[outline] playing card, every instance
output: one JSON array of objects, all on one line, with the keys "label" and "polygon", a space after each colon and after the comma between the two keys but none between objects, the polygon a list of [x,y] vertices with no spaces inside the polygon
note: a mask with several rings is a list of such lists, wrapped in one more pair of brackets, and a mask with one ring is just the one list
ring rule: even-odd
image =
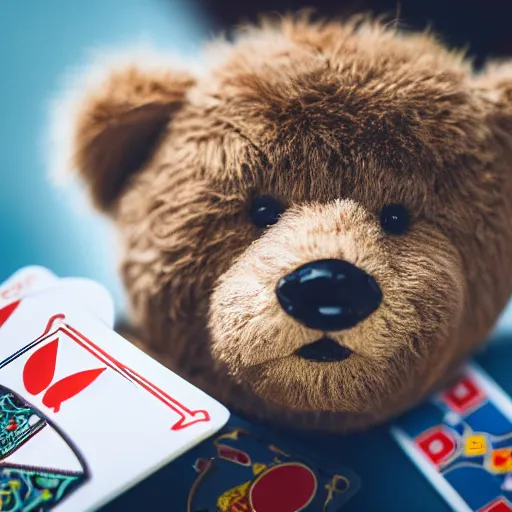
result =
[{"label": "playing card", "polygon": [[115,318],[115,309],[113,300],[110,294],[105,287],[92,280],[84,278],[61,278],[58,282],[53,284],[50,289],[57,290],[63,294],[63,298],[66,297],[78,303],[94,316],[99,319],[109,327],[113,327]]},{"label": "playing card", "polygon": [[355,494],[360,486],[359,478],[350,470],[340,465],[333,469],[306,458],[281,442],[277,445],[233,424],[229,424],[219,434],[201,444],[173,463],[180,466],[175,470],[187,476],[186,496],[181,495],[181,501],[175,501],[177,510],[192,512],[230,512],[234,511],[283,512],[307,511],[314,512],[335,512]]},{"label": "playing card", "polygon": [[27,402],[7,388],[0,385],[0,509],[16,511],[27,510],[49,510],[89,478],[87,467],[73,443],[42,414]]},{"label": "playing card", "polygon": [[[214,433],[224,425],[230,415],[224,407],[156,362],[108,328],[99,320],[70,303],[66,305],[65,314],[58,310],[60,290],[50,290],[45,293],[27,297],[21,301],[19,315],[37,311],[38,327],[42,317],[47,319],[38,336],[27,336],[27,329],[11,329],[8,336],[2,335],[1,354],[8,345],[12,351],[0,361],[0,381],[7,405],[0,413],[0,419],[7,427],[4,442],[0,437],[0,449],[6,445],[0,473],[0,483],[16,479],[15,488],[28,488],[36,477],[40,493],[26,499],[48,500],[56,510],[87,510],[96,508]],[[15,500],[13,487],[5,484],[6,499]],[[62,479],[66,475],[74,477],[69,482]],[[23,501],[21,509],[33,502]]]},{"label": "playing card", "polygon": [[433,397],[430,401],[402,417],[392,429],[392,434],[413,461],[455,511],[501,512],[512,511],[512,401],[496,383],[475,364],[466,368],[461,377],[454,385]]},{"label": "playing card", "polygon": [[41,333],[53,311],[59,311],[65,313],[70,308],[77,308],[89,313],[99,319],[108,327],[112,327],[114,322],[114,306],[111,296],[104,287],[88,279],[69,278],[65,279],[57,279],[42,290],[34,292],[28,296],[14,301],[0,309],[0,360],[19,348],[29,339],[33,339]]},{"label": "playing card", "polygon": [[45,268],[38,266],[29,266],[18,271],[0,286],[0,328],[18,307],[18,302],[26,296],[56,289],[62,290],[63,295],[62,300],[71,300],[79,303],[92,314],[100,319],[111,328],[114,323],[115,308],[110,294],[103,286],[89,279],[83,278],[60,278]]},{"label": "playing card", "polygon": [[14,274],[0,285],[0,309],[32,293],[45,289],[58,282],[59,278],[49,270],[39,266],[30,266],[21,269]]}]

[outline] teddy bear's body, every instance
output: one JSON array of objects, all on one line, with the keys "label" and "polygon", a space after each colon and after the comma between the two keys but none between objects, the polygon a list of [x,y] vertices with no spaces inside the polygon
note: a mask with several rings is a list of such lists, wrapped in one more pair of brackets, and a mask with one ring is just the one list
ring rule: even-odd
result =
[{"label": "teddy bear's body", "polygon": [[90,184],[95,203],[114,218],[123,243],[122,273],[136,318],[144,330],[143,346],[155,357],[236,411],[288,425],[339,431],[367,426],[396,414],[420,400],[486,337],[512,292],[512,208],[512,71],[503,64],[475,76],[461,54],[449,51],[427,34],[403,34],[372,21],[319,23],[286,18],[281,23],[251,29],[234,43],[214,45],[215,60],[201,77],[160,67],[147,70],[143,62],[116,69],[85,98],[77,112],[73,164]]}]

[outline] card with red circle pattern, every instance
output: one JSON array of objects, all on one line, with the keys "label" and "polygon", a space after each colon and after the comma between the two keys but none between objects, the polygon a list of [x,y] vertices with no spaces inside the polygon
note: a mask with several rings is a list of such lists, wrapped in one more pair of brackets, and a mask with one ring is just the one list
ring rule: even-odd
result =
[{"label": "card with red circle pattern", "polygon": [[202,444],[184,457],[191,462],[189,467],[195,476],[188,495],[188,505],[191,512],[215,511],[220,512],[294,512],[298,511],[313,512],[337,512],[360,488],[360,478],[350,469],[340,466],[335,469],[325,467],[305,458],[281,444],[277,446],[269,441],[257,437],[247,430],[229,425],[216,436]]}]

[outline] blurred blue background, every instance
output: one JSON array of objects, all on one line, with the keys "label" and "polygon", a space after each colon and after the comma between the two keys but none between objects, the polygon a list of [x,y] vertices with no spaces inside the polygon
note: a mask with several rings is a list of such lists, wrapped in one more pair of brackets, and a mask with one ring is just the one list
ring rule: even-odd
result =
[{"label": "blurred blue background", "polygon": [[[69,69],[84,62],[90,47],[118,47],[141,39],[166,48],[172,48],[185,56],[197,52],[204,40],[212,35],[210,18],[198,3],[184,0],[103,0],[72,1],[66,0],[24,1],[6,0],[0,6],[0,61],[3,73],[0,82],[0,216],[0,280],[24,265],[37,264],[45,266],[62,276],[78,276],[91,277],[105,284],[114,295],[118,311],[125,309],[123,296],[116,272],[116,244],[109,224],[90,210],[83,197],[75,188],[59,189],[50,184],[42,141],[48,122],[48,104],[58,91]],[[512,329],[512,308],[508,308],[499,326],[500,332]]]},{"label": "blurred blue background", "polygon": [[105,284],[114,295],[118,310],[124,309],[123,295],[116,274],[116,244],[109,224],[90,210],[82,194],[74,187],[63,190],[50,183],[45,155],[46,148],[41,146],[48,123],[49,102],[59,90],[69,69],[84,62],[91,47],[119,47],[141,39],[186,55],[196,52],[204,38],[210,36],[208,25],[199,9],[194,10],[192,2],[161,0],[96,0],[78,1],[60,0],[28,1],[6,0],[0,4],[0,60],[2,72],[0,82],[0,224],[0,282],[22,266],[36,264],[45,266],[61,276],[80,276],[93,278]]}]

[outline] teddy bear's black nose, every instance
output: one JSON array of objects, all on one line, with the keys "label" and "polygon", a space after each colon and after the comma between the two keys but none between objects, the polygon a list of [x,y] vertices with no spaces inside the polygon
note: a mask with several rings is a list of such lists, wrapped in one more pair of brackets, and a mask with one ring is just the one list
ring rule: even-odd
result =
[{"label": "teddy bear's black nose", "polygon": [[373,278],[361,269],[346,261],[335,259],[327,259],[310,262],[304,265],[279,280],[276,290],[277,299],[285,312],[304,325],[310,328],[326,331],[337,331],[350,328],[371,315],[380,305],[382,298],[381,289]]}]

